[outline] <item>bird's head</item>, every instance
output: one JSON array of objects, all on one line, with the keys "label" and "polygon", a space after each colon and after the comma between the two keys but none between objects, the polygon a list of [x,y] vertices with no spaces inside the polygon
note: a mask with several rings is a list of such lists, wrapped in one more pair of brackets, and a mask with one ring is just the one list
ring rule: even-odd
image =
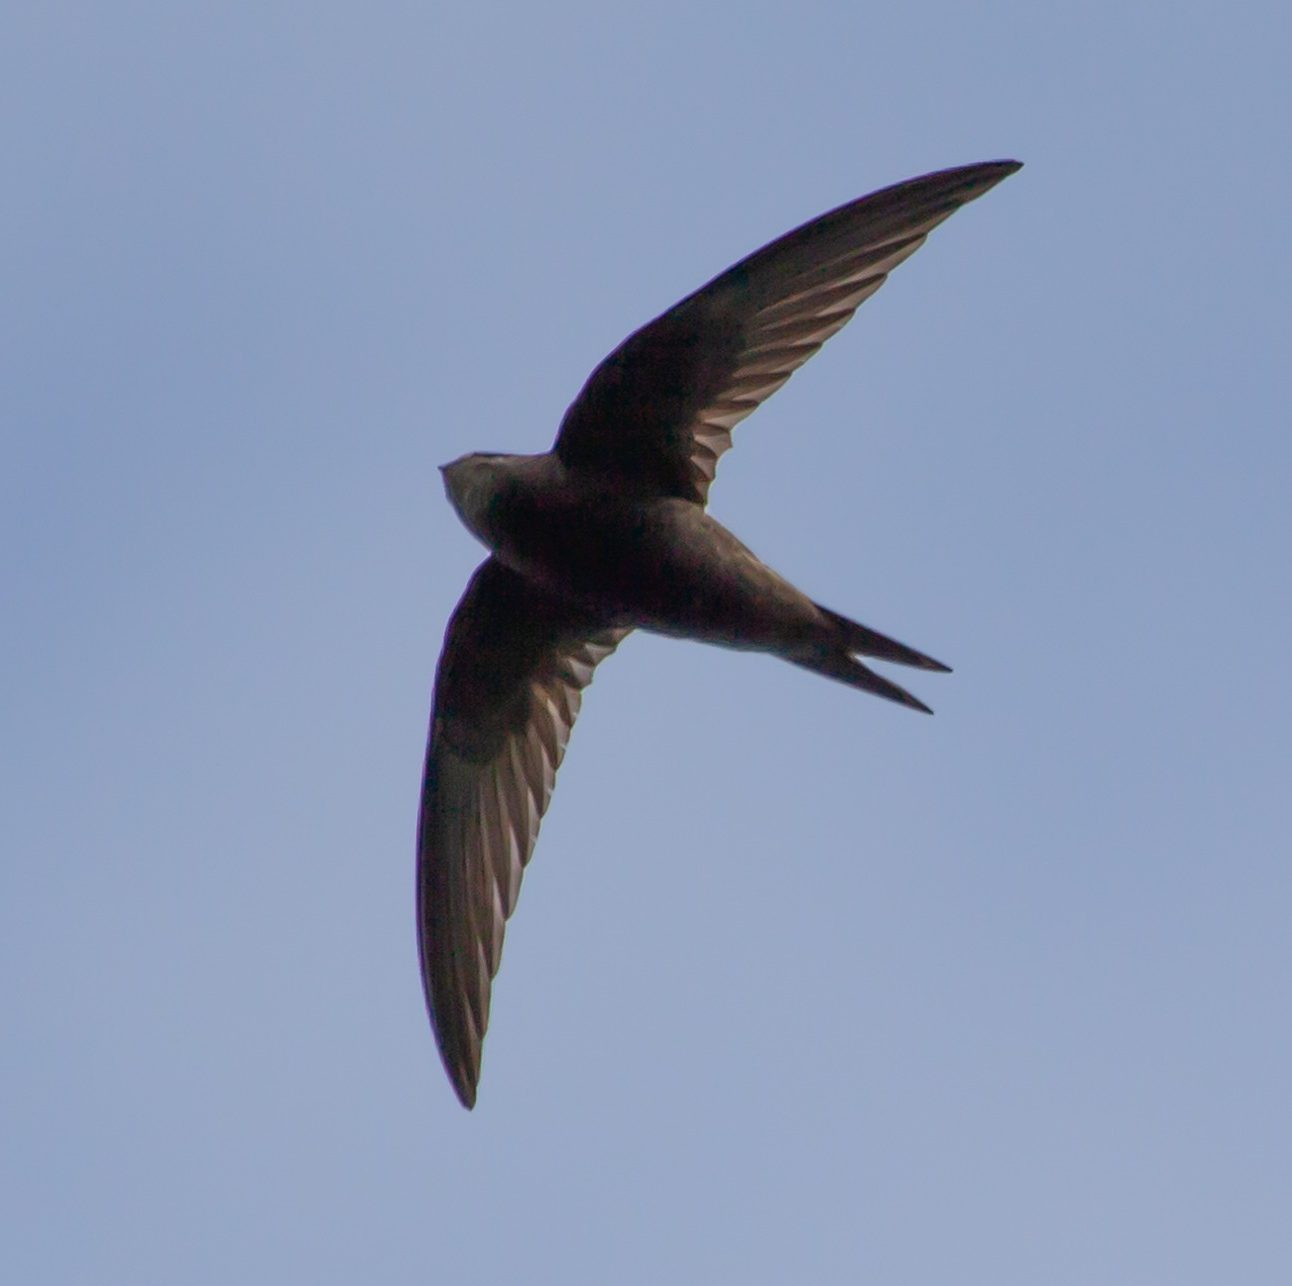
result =
[{"label": "bird's head", "polygon": [[486,545],[493,549],[491,512],[504,486],[510,462],[516,459],[513,455],[477,452],[465,455],[440,467],[447,495],[465,526]]}]

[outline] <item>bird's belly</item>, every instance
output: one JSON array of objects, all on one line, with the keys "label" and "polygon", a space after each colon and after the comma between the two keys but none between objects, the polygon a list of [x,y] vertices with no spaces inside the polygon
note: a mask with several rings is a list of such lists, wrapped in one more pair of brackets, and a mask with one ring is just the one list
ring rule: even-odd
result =
[{"label": "bird's belly", "polygon": [[821,635],[823,621],[813,602],[765,565],[722,526],[690,502],[667,500],[636,506],[584,503],[561,512],[532,515],[512,531],[497,555],[522,574],[612,623],[738,648],[778,651]]}]

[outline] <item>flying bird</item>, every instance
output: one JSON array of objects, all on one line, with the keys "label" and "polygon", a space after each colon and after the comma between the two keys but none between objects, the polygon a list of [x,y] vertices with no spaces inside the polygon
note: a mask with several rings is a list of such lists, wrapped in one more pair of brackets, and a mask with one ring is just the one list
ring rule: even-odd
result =
[{"label": "flying bird", "polygon": [[743,259],[627,338],[597,366],[563,417],[551,451],[534,455],[471,453],[442,468],[446,491],[462,522],[488,549],[448,624],[435,684],[419,816],[416,894],[421,969],[429,1013],[444,1065],[464,1107],[475,1103],[493,979],[499,966],[503,938],[585,687],[597,666],[634,628],[770,655],[924,712],[928,706],[857,659],[861,656],[939,672],[948,666],[816,603],[767,566],[704,510],[719,458],[732,444],[732,431],[832,336],[944,219],[1021,167],[1016,161],[995,161],[940,171],[880,190],[816,218]]}]

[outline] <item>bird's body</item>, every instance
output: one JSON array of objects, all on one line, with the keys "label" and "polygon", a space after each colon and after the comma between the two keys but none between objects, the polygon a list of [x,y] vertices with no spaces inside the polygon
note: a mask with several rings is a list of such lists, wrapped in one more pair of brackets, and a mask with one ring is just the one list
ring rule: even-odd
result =
[{"label": "bird's body", "polygon": [[[468,456],[445,467],[447,489],[465,523],[502,564],[558,598],[576,604],[611,627],[641,628],[668,635],[750,650],[778,651],[823,637],[831,628],[812,601],[760,561],[737,538],[696,504],[673,497],[623,497],[597,479],[568,468],[552,453],[538,456]],[[487,514],[476,518],[457,493],[491,495]]]},{"label": "bird's body", "polygon": [[461,1101],[474,1104],[482,1044],[502,940],[581,698],[596,666],[633,628],[770,655],[923,711],[928,707],[856,658],[866,656],[931,670],[946,670],[939,662],[816,603],[765,564],[704,510],[718,458],[731,444],[731,430],[819,348],[950,213],[1019,168],[1015,162],[993,162],[913,179],[825,214],[748,257],[635,333],[597,367],[567,412],[551,452],[534,455],[471,454],[443,467],[446,489],[465,526],[490,550],[450,621],[436,682],[419,826],[418,917],[424,984],[440,1051]]}]

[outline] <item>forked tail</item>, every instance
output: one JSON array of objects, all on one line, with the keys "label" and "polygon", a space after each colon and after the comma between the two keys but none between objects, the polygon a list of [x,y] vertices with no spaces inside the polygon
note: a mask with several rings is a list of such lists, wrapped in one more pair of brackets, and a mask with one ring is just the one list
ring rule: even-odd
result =
[{"label": "forked tail", "polygon": [[817,604],[818,610],[836,629],[836,639],[786,657],[794,664],[912,708],[931,714],[930,708],[903,688],[873,671],[856,658],[857,654],[932,671],[949,672],[950,667],[904,644]]}]

